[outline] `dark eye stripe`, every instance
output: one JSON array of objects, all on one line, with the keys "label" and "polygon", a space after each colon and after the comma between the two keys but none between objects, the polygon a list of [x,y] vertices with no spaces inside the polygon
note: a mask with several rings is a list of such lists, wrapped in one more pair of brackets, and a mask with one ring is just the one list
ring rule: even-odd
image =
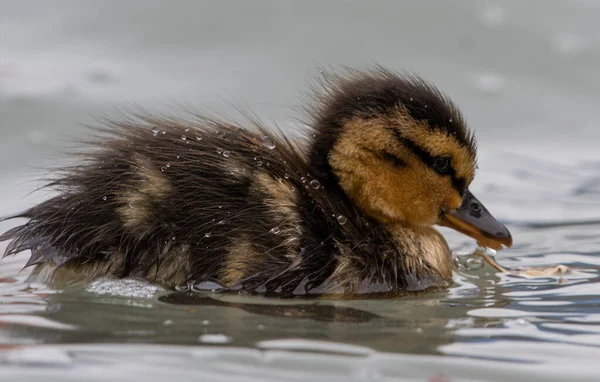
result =
[{"label": "dark eye stripe", "polygon": [[406,166],[404,161],[393,154],[392,154],[387,151],[382,151],[382,155],[384,159],[393,163],[395,167],[402,167]]},{"label": "dark eye stripe", "polygon": [[[430,154],[411,140],[401,135],[399,131],[395,129],[391,129],[393,133],[399,142],[408,149],[421,159],[424,163],[433,168],[434,169],[435,157]],[[462,196],[466,188],[466,182],[464,178],[459,178],[456,173],[455,169],[454,169],[451,164],[445,172],[443,176],[447,175],[451,177],[453,188]]]},{"label": "dark eye stripe", "polygon": [[381,151],[377,151],[365,146],[358,146],[362,149],[371,153],[380,159],[392,162],[396,167],[401,167],[405,166],[405,162],[400,158],[399,158],[395,155],[385,150]]}]

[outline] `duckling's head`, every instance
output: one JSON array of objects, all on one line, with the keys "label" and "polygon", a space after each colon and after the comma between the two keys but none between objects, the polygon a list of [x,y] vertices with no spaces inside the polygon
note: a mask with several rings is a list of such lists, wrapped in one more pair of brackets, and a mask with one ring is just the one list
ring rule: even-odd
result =
[{"label": "duckling's head", "polygon": [[310,162],[318,176],[337,182],[348,197],[366,214],[384,224],[410,227],[429,226],[436,224],[446,225],[477,239],[480,244],[496,249],[511,245],[512,239],[507,229],[495,219],[468,190],[476,171],[476,141],[456,106],[436,88],[416,76],[404,76],[382,69],[368,72],[352,71],[342,75],[327,76],[324,81],[326,91],[321,96],[319,106],[313,111],[316,121]]}]

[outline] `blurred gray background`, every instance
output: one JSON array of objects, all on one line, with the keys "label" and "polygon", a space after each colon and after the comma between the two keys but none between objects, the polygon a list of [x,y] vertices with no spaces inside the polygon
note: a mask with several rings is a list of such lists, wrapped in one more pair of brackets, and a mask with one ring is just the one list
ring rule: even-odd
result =
[{"label": "blurred gray background", "polygon": [[456,0],[372,1],[221,1],[5,1],[0,1],[0,185],[3,198],[0,215],[32,202],[22,196],[32,188],[27,182],[36,168],[53,165],[67,140],[87,132],[81,125],[94,122],[93,116],[135,103],[153,111],[182,102],[201,109],[210,104],[226,111],[230,105],[244,103],[266,121],[273,119],[293,129],[292,116],[298,115],[291,108],[299,103],[310,79],[319,75],[319,67],[340,66],[362,67],[375,63],[397,70],[413,70],[436,84],[460,105],[471,127],[476,129],[480,145],[480,169],[502,166],[489,153],[521,154],[565,164],[586,158],[597,159],[600,82],[600,2],[591,0],[505,1]]}]

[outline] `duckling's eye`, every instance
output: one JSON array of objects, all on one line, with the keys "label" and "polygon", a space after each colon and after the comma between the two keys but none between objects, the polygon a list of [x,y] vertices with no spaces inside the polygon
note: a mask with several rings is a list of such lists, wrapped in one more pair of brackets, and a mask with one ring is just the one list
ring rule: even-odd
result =
[{"label": "duckling's eye", "polygon": [[436,157],[433,162],[433,166],[436,171],[441,174],[443,174],[447,172],[450,168],[450,158],[448,157]]}]

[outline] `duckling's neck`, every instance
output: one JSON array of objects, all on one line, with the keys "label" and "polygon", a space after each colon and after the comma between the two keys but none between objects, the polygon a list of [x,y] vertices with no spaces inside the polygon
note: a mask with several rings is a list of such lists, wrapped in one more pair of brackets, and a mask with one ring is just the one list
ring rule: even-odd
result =
[{"label": "duckling's neck", "polygon": [[440,232],[432,226],[414,226],[408,227],[401,224],[389,224],[385,226],[396,242],[398,246],[405,255],[404,257],[405,269],[409,270],[414,269],[428,269],[436,273],[443,281],[448,282],[452,279],[452,258],[450,249],[446,241]]},{"label": "duckling's neck", "polygon": [[338,181],[329,162],[329,154],[332,148],[335,144],[337,140],[338,129],[332,126],[329,130],[324,132],[320,130],[314,134],[311,141],[308,146],[308,162],[311,170],[316,177],[328,183],[338,185]]}]

